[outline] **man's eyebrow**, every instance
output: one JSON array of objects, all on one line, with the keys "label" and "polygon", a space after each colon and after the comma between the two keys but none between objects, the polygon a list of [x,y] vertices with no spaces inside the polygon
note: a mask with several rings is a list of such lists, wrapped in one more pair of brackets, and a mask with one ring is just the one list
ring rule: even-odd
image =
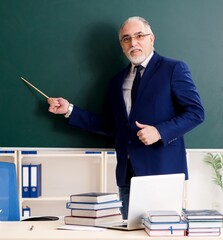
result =
[{"label": "man's eyebrow", "polygon": [[136,33],[134,33],[134,35],[143,34],[145,33],[141,31],[140,31]]},{"label": "man's eyebrow", "polygon": [[[133,34],[134,36],[140,34],[144,34],[144,32],[140,31],[138,32],[137,32]],[[132,35],[129,34],[125,34],[121,37],[128,37]]]},{"label": "man's eyebrow", "polygon": [[128,34],[124,34],[126,35],[122,35],[122,37],[129,37],[131,35]]}]

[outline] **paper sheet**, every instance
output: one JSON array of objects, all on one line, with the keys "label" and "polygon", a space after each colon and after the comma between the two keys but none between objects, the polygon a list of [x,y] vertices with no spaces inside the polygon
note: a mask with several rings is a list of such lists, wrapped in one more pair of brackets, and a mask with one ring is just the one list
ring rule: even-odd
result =
[{"label": "paper sheet", "polygon": [[57,227],[57,229],[62,230],[70,230],[85,231],[102,231],[106,230],[106,228],[102,228],[90,226],[86,226],[72,225],[62,225],[64,226]]}]

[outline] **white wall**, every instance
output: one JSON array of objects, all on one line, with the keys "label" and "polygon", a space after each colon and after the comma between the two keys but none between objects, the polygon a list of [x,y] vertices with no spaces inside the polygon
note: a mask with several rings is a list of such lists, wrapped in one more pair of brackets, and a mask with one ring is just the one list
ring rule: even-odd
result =
[{"label": "white wall", "polygon": [[219,187],[213,183],[212,179],[213,175],[214,177],[212,168],[203,161],[208,151],[209,152],[213,152],[213,150],[202,150],[204,151],[196,150],[188,150],[188,155],[187,155],[189,170],[189,179],[186,185],[186,209],[196,209],[215,208],[221,211],[223,210],[223,193]]}]

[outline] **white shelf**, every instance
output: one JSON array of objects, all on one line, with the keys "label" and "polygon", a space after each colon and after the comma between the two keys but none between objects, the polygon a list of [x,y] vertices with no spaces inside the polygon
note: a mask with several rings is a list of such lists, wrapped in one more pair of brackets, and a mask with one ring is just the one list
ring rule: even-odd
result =
[{"label": "white shelf", "polygon": [[[2,161],[11,162],[15,163],[17,171],[17,175],[19,195],[20,214],[22,218],[22,206],[29,206],[31,209],[31,216],[36,215],[63,215],[67,214],[66,204],[70,199],[70,195],[83,192],[96,191],[107,192],[108,189],[117,189],[116,184],[114,167],[116,164],[116,156],[113,150],[108,149],[109,153],[104,150],[80,149],[40,149],[42,148],[35,149],[31,148],[17,149],[6,149],[0,148],[0,157]],[[22,198],[22,163],[42,163],[42,196],[35,198]],[[108,162],[110,166],[113,158],[114,163],[112,165],[112,174],[108,174]],[[109,178],[109,185],[114,185],[108,188],[108,176]],[[26,154],[22,152],[26,150]]]},{"label": "white shelf", "polygon": [[21,154],[22,158],[28,158],[32,157],[33,158],[38,157],[36,158],[41,157],[101,157],[102,155],[102,153],[88,154],[86,154],[82,153],[84,154],[66,153],[62,154],[62,153],[55,154],[43,153],[38,153],[36,154]]},{"label": "white shelf", "polygon": [[[47,203],[51,209],[49,209],[51,215],[52,213],[52,206],[61,205],[58,207],[54,207],[55,211],[59,211],[52,214],[57,215],[61,215],[63,211],[67,213],[65,203],[69,201],[70,195],[81,192],[96,191],[106,192],[107,188],[107,168],[106,153],[102,151],[97,151],[91,150],[87,151],[70,149],[64,150],[50,150],[39,149],[34,153],[21,153],[25,150],[17,150],[18,174],[20,209],[22,214],[22,206],[31,206],[31,216],[32,212],[37,213],[36,206],[39,205],[39,212],[43,215],[43,209],[49,210],[45,206]],[[33,162],[42,164],[42,196],[37,198],[22,198],[22,163],[31,163]],[[116,179],[112,179],[112,180],[116,186]],[[28,152],[36,151],[29,148]],[[107,156],[115,156],[114,154],[110,154]]]},{"label": "white shelf", "polygon": [[70,200],[69,196],[51,196],[53,197],[47,196],[41,196],[37,198],[22,198],[22,202],[27,202],[27,201],[31,202],[42,201],[70,201]]}]

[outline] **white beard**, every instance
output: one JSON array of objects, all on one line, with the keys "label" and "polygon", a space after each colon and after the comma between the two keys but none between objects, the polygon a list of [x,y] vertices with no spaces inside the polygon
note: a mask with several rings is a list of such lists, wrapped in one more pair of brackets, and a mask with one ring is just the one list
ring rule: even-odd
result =
[{"label": "white beard", "polygon": [[130,54],[133,49],[134,51],[134,48],[131,48],[128,52],[127,57],[130,61],[132,63],[135,65],[141,64],[146,58],[145,53],[144,55],[143,51],[141,56],[131,56],[131,54]]},{"label": "white beard", "polygon": [[133,57],[129,55],[129,59],[130,61],[131,62],[135,65],[141,64],[143,61],[144,63],[144,61],[146,58],[144,54],[142,55],[137,57]]}]

